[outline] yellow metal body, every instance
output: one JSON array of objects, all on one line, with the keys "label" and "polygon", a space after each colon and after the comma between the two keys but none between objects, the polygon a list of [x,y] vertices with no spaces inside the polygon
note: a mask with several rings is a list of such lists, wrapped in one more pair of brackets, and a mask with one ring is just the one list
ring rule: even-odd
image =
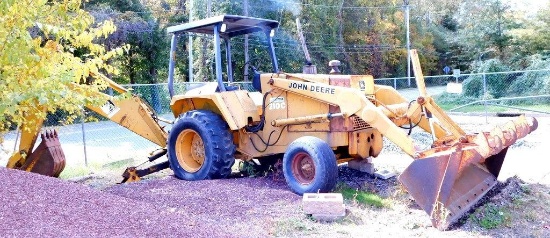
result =
[{"label": "yellow metal body", "polygon": [[[371,76],[291,74],[262,74],[261,78],[263,93],[240,90],[217,93],[215,84],[208,84],[190,91],[185,94],[173,97],[171,104],[175,117],[189,110],[209,110],[220,114],[228,124],[233,133],[238,153],[237,157],[246,159],[284,153],[289,143],[305,135],[315,136],[324,140],[334,149],[343,147],[350,157],[363,159],[378,155],[382,149],[382,135],[386,134],[406,141],[410,141],[404,133],[384,113],[399,114],[394,117],[403,116],[407,110],[400,107],[407,106],[405,98],[399,101],[399,107],[391,105],[384,107],[375,105],[376,86]],[[245,131],[245,127],[258,124],[263,113],[265,122],[263,129],[254,133]],[[377,116],[365,117],[365,109],[372,110]],[[413,154],[414,150],[411,144],[402,146]],[[265,109],[262,94],[266,94],[265,99]]]},{"label": "yellow metal body", "polygon": [[[422,105],[416,101],[410,102],[389,86],[375,85],[373,77],[368,75],[342,75],[292,74],[282,73],[278,74],[261,74],[262,92],[250,92],[243,90],[216,92],[217,83],[207,83],[203,86],[189,91],[183,95],[174,96],[170,104],[175,117],[189,110],[210,110],[222,116],[232,130],[238,153],[236,157],[246,159],[284,153],[289,143],[305,135],[315,136],[325,141],[334,149],[343,147],[351,158],[365,159],[371,156],[377,156],[383,148],[382,135],[390,139],[411,156],[415,156],[416,151],[412,141],[399,126],[414,122],[427,131],[431,130],[430,124],[420,108],[425,105],[435,112],[445,115],[436,108],[428,96]],[[263,129],[254,133],[245,131],[245,127],[258,124],[263,113],[265,122]],[[437,138],[443,138],[449,135],[439,124],[434,124],[433,129]],[[263,94],[267,94],[264,109]],[[449,120],[449,125],[459,128]]]},{"label": "yellow metal body", "polygon": [[171,108],[174,115],[176,117],[187,111],[200,109],[212,111],[223,116],[231,130],[237,130],[246,126],[248,122],[248,118],[250,118],[254,121],[259,121],[259,112],[257,107],[247,91],[241,90],[216,93],[217,83],[206,83],[206,85],[189,91],[182,95],[177,95],[172,98],[171,103]]}]

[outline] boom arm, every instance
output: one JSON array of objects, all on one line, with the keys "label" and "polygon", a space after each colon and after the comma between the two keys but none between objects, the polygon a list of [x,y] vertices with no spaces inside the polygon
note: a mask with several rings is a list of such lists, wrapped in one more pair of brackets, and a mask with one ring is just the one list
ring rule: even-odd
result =
[{"label": "boom arm", "polygon": [[[98,106],[88,105],[86,107],[128,129],[146,139],[162,147],[166,147],[167,134],[159,124],[154,112],[142,99],[134,95],[130,97],[121,99],[114,99],[110,96],[100,92],[88,96],[93,97],[105,99],[105,104],[99,107]],[[110,79],[102,75],[100,75],[104,81],[108,83],[109,87],[120,93],[126,93],[129,91]],[[76,85],[73,87],[81,87],[80,85]]]},{"label": "boom arm", "polygon": [[[26,126],[22,125],[21,140],[17,151],[13,153],[5,167],[11,168],[15,168],[51,176],[57,176],[63,169],[65,161],[64,155],[59,145],[57,133],[49,131],[42,135],[43,140],[40,146],[35,151],[30,152],[34,148],[44,120],[35,116],[32,112],[27,119]],[[126,98],[116,99],[106,94],[100,92],[96,92],[86,96],[100,99],[105,101],[105,105],[99,106],[87,105],[88,108],[130,130],[156,144],[163,148],[166,146],[167,134],[158,123],[160,119],[156,117],[152,109],[137,96],[133,96]],[[120,93],[126,93],[129,91],[103,75],[100,75],[108,84],[111,88]],[[72,84],[72,89],[78,92],[83,85]],[[37,110],[45,110],[40,105]]]}]

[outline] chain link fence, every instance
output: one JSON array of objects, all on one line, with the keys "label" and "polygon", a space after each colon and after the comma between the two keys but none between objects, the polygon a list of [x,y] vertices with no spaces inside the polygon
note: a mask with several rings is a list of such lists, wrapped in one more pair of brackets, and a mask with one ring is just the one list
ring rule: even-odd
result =
[{"label": "chain link fence", "polygon": [[[513,111],[532,112],[546,114],[550,114],[550,70],[534,70],[502,72],[470,74],[462,74],[458,76],[449,75],[429,76],[424,77],[428,93],[434,97],[439,105],[444,109],[448,111],[465,112],[481,112],[487,115],[498,112]],[[385,78],[376,80],[377,84],[387,85],[395,88],[408,99],[415,99],[418,95],[415,81],[411,79],[411,83],[409,86],[407,78]]]},{"label": "chain link fence", "polygon": [[[532,71],[522,71],[476,74],[463,74],[457,77],[452,75],[426,76],[425,80],[428,92],[444,110],[452,112],[478,112],[486,115],[504,111],[513,110],[550,114],[550,70],[534,70]],[[45,122],[45,127],[57,129],[67,160],[67,170],[77,170],[81,167],[96,167],[127,160],[134,164],[145,161],[146,156],[158,146],[111,121],[87,110],[83,111],[70,125],[66,119],[67,115],[62,112],[51,113]],[[166,83],[151,85],[138,84],[134,85],[123,85],[142,98],[156,111],[159,116],[169,120],[175,119],[170,110],[170,98]],[[384,78],[375,80],[377,84],[390,86],[396,88],[407,100],[414,100],[419,96],[414,79],[409,86],[407,78]],[[3,135],[4,140],[0,152],[0,164],[5,165],[9,157],[17,148],[18,132],[14,130]],[[174,85],[175,94],[183,94],[188,90],[198,86],[202,83],[182,83]],[[236,83],[242,89],[254,91],[251,83],[247,82]]]}]

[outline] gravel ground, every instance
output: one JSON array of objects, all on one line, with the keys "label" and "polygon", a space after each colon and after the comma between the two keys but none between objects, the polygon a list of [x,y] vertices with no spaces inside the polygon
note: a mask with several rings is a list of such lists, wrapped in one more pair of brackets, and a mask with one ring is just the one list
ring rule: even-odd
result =
[{"label": "gravel ground", "polygon": [[[136,183],[104,186],[113,179],[105,180],[99,176],[83,182],[76,183],[9,169],[0,168],[0,188],[3,192],[0,201],[4,204],[0,210],[0,223],[4,225],[0,230],[3,237],[159,237],[267,237],[274,236],[297,237],[351,237],[371,235],[406,237],[439,237],[443,236],[464,237],[508,237],[512,236],[527,237],[550,237],[550,209],[545,208],[546,204],[531,200],[523,204],[522,210],[540,213],[535,221],[499,230],[484,231],[470,221],[447,232],[441,232],[431,226],[428,216],[414,202],[395,179],[381,180],[340,165],[339,172],[339,181],[357,189],[376,193],[390,203],[388,207],[377,208],[346,201],[347,215],[343,220],[333,223],[315,222],[301,213],[301,197],[289,191],[284,181],[277,176],[200,181],[184,181],[176,179],[168,171],[165,177],[147,179]],[[546,133],[550,130],[550,118],[539,118],[539,129],[514,145],[510,150],[499,181],[517,174],[524,182],[541,187],[532,187],[543,191],[538,195],[545,203],[550,194],[550,168],[548,164],[548,141]],[[379,158],[373,159],[377,167],[401,172],[411,161],[394,145],[388,142]],[[453,119],[470,132],[477,131],[486,126],[484,119],[453,115]],[[504,205],[514,204],[512,194],[518,194],[516,182],[513,187],[495,194],[489,201]],[[419,145],[426,146],[432,141],[427,133],[416,133],[412,136]],[[510,119],[491,118],[490,125]]]},{"label": "gravel ground", "polygon": [[5,191],[0,198],[0,202],[4,204],[0,210],[0,224],[14,224],[9,227],[5,225],[1,229],[3,237],[33,237],[39,235],[43,237],[157,237],[161,236],[222,237],[234,237],[238,236],[255,237],[269,236],[272,219],[279,217],[297,217],[301,215],[299,208],[301,197],[291,193],[283,182],[278,182],[268,178],[247,178],[191,182],[179,180],[171,176],[162,179],[148,180],[137,183],[117,185],[105,191],[101,191],[77,184],[57,179],[10,169],[0,168],[0,190]]}]

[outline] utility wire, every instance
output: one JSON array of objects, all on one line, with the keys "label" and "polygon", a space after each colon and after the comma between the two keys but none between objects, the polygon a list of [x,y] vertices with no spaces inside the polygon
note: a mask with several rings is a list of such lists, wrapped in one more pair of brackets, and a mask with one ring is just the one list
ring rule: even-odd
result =
[{"label": "utility wire", "polygon": [[[110,15],[118,15],[130,13],[142,14],[161,13],[170,13],[182,11],[187,11],[190,9],[182,8],[174,8],[172,9],[151,9],[144,11],[137,11],[115,12],[111,12],[109,13],[103,12],[103,14]],[[286,10],[284,5],[291,5],[307,7],[324,8],[340,8],[340,6],[338,5],[327,5],[317,4],[303,3],[288,1],[281,1],[267,0],[276,4],[284,4],[281,6],[282,10]],[[343,9],[359,10],[380,9],[401,9],[405,7],[400,5],[396,5],[394,6],[345,6],[341,7]],[[247,7],[251,8],[262,9],[266,9],[275,11],[280,9],[275,9],[272,7],[267,7],[260,5],[250,5]],[[96,9],[88,9],[87,10],[85,6],[83,9],[87,11],[94,10]],[[411,8],[415,5],[409,5]]]},{"label": "utility wire", "polygon": [[[347,50],[358,52],[372,52],[370,51],[360,51],[363,50],[390,49],[404,49],[404,46],[381,45],[375,44],[348,44],[340,45],[318,44],[308,44],[308,47],[313,48],[313,52],[327,52],[325,51],[315,51],[315,48],[330,49],[335,49],[339,50],[343,47]],[[282,40],[274,39],[274,43],[276,48],[283,49],[287,49],[291,50],[300,44],[296,41],[286,40]],[[265,47],[262,40],[255,39],[253,38],[249,38],[249,45],[263,47]],[[198,34],[192,34],[194,37],[206,39],[212,39],[212,37]],[[232,40],[244,43],[244,39],[234,38]]]},{"label": "utility wire", "polygon": [[278,1],[272,0],[267,0],[276,4],[281,4],[286,5],[284,4],[293,5],[306,6],[310,7],[327,8],[332,8],[353,9],[399,9],[403,7],[404,6],[398,5],[400,6],[345,6],[341,7],[338,5],[324,5],[318,4],[302,3],[291,1],[286,1],[276,0]]}]

